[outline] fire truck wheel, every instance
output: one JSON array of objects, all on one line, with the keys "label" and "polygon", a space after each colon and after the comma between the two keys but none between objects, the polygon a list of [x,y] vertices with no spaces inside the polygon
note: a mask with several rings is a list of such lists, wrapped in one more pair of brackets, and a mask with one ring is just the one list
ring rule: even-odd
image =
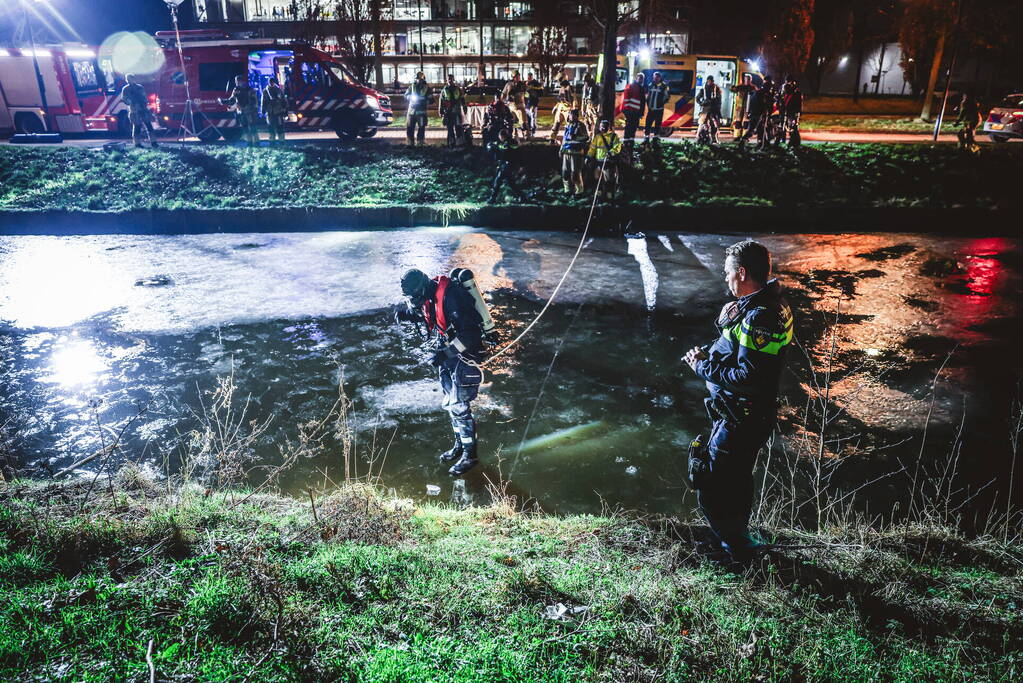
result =
[{"label": "fire truck wheel", "polygon": [[15,120],[15,124],[16,132],[26,134],[44,133],[45,129],[41,119],[34,114],[26,112],[21,112],[16,115]]},{"label": "fire truck wheel", "polygon": [[378,130],[377,128],[367,128],[359,133],[359,137],[366,139],[374,137],[377,134]]},{"label": "fire truck wheel", "polygon": [[345,142],[353,142],[358,136],[358,132],[349,128],[339,126],[334,129],[336,134],[339,139]]},{"label": "fire truck wheel", "polygon": [[671,136],[675,130],[675,128],[670,126],[662,126],[658,132],[659,137],[663,137],[666,138]]},{"label": "fire truck wheel", "polygon": [[240,127],[226,127],[220,129],[221,134],[226,142],[230,144],[235,143],[242,139],[243,132]]}]

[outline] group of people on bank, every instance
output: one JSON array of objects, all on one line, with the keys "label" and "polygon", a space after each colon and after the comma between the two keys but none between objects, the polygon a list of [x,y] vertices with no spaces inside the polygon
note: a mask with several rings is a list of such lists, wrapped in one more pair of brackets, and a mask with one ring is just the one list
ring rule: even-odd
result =
[{"label": "group of people on bank", "polygon": [[[711,343],[691,348],[680,361],[706,384],[709,396],[703,403],[712,425],[708,439],[695,438],[688,451],[686,483],[695,490],[698,503],[723,551],[733,560],[745,561],[762,548],[762,542],[748,531],[754,487],[753,468],[757,454],[773,434],[777,413],[777,398],[786,352],[794,337],[794,318],[777,280],[771,278],[771,255],[764,245],[747,239],[725,249],[724,275],[728,290],[735,299],[724,305],[715,322],[716,337]],[[453,446],[438,456],[451,476],[462,476],[480,463],[477,423],[470,407],[479,390],[488,346],[502,340],[470,271],[458,267],[449,274],[431,277],[417,268],[406,271],[399,283],[405,301],[395,312],[395,322],[413,323],[427,328],[429,363],[436,368],[443,395],[442,406],[449,415],[453,436]]]}]

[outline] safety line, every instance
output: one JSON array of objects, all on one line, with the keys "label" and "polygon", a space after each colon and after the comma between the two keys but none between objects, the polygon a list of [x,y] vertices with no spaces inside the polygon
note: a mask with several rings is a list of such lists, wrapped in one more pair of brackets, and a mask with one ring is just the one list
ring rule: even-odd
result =
[{"label": "safety line", "polygon": [[606,155],[603,160],[588,218],[578,246],[567,268],[544,306],[530,324],[514,339],[498,351],[481,363],[469,363],[481,369],[491,363],[519,342],[535,325],[546,312],[556,297],[584,247],[593,218],[607,161],[610,155]]}]

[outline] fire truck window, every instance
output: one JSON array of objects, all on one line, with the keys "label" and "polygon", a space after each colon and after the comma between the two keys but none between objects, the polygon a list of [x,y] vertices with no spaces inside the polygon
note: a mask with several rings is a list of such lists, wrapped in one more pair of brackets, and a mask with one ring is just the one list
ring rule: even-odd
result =
[{"label": "fire truck window", "polygon": [[229,91],[234,85],[235,77],[240,76],[247,76],[246,64],[239,62],[220,63],[210,62],[199,64],[199,88],[203,91]]},{"label": "fire truck window", "polygon": [[325,65],[337,80],[343,83],[352,83],[354,80],[341,65],[333,63],[327,63]]},{"label": "fire truck window", "polygon": [[108,92],[112,93],[116,91],[117,77],[113,67],[112,60],[108,58],[100,59],[100,67]]},{"label": "fire truck window", "polygon": [[306,85],[314,87],[322,87],[329,86],[330,82],[320,63],[316,62],[302,62],[301,69],[302,80]]},{"label": "fire truck window", "polygon": [[71,62],[73,78],[78,91],[82,91],[95,90],[99,88],[99,82],[95,63],[91,60],[80,60]]}]

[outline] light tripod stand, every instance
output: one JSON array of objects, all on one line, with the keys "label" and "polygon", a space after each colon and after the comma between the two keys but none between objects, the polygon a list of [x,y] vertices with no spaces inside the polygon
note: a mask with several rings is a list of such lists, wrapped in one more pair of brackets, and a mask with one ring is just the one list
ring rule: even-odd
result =
[{"label": "light tripod stand", "polygon": [[[182,142],[185,138],[192,136],[204,141],[215,139],[221,135],[219,130],[199,108],[195,106],[190,95],[190,85],[183,57],[177,11],[179,6],[185,0],[164,0],[170,11],[174,28],[176,45],[186,97],[178,133],[178,141]],[[202,127],[197,130],[196,121],[198,115]]]}]

